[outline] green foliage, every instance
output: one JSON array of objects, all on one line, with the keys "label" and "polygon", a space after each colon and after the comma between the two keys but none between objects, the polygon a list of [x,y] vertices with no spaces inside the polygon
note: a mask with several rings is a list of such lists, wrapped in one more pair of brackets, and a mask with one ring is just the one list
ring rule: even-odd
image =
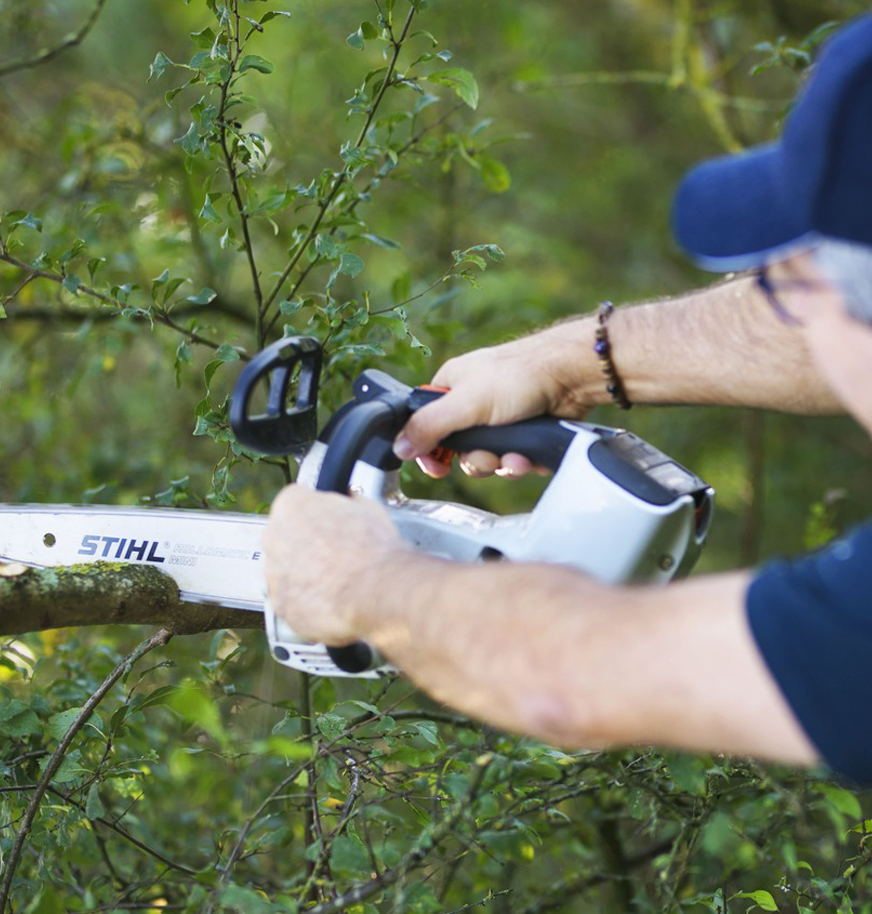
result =
[{"label": "green foliage", "polygon": [[[207,0],[107,5],[90,36],[82,29],[83,9],[16,0],[3,9],[15,41],[1,49],[4,208],[0,224],[0,388],[3,434],[0,495],[6,501],[108,501],[255,510],[292,474],[286,462],[259,459],[236,442],[227,424],[227,395],[242,360],[282,333],[313,333],[327,348],[324,415],[347,398],[350,379],[373,361],[410,381],[426,380],[440,358],[610,299],[650,296],[700,280],[667,246],[664,215],[673,181],[686,165],[733,142],[765,139],[827,21],[858,11],[858,4],[794,5],[791,20],[761,6],[640,3],[633,17],[619,4],[429,4],[392,0],[292,4]],[[868,798],[824,779],[725,759],[638,751],[568,754],[486,728],[433,706],[401,680],[375,684],[306,680],[272,664],[257,633],[222,632],[176,642],[143,658],[128,655],[137,636],[121,630],[33,635],[0,644],[0,856],[6,868],[35,786],[53,770],[12,879],[7,910],[41,912],[115,910],[246,911],[436,912],[869,910]],[[767,493],[762,552],[819,544],[869,507],[863,440],[842,422],[827,420],[815,440],[788,418],[772,418],[759,438],[726,414],[687,410],[633,415],[633,428],[671,450],[721,490],[721,508],[708,567],[732,565]],[[438,493],[508,511],[536,495],[536,480],[511,487],[454,480]],[[90,698],[126,655],[127,673],[60,752]],[[753,478],[753,441],[771,458],[763,478]]]}]

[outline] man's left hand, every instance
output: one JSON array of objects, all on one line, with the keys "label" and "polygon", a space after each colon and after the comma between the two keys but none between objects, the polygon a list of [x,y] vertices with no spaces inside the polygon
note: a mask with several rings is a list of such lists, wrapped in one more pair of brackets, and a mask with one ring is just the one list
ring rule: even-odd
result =
[{"label": "man's left hand", "polygon": [[313,491],[298,485],[289,485],[275,498],[264,536],[268,590],[275,612],[285,619],[297,635],[310,642],[341,646],[359,639],[366,634],[365,620],[361,611],[371,587],[369,583],[396,553],[406,548],[384,507],[372,501]]}]

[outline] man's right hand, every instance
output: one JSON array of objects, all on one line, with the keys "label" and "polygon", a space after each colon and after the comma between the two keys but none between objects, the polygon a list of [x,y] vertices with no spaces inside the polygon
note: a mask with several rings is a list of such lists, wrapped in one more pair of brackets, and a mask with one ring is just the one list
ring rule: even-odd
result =
[{"label": "man's right hand", "polygon": [[[569,366],[576,368],[583,362],[585,348],[578,336],[587,337],[588,321],[579,320],[557,326],[505,344],[473,351],[447,361],[432,378],[431,385],[449,389],[444,395],[416,411],[396,440],[393,450],[403,460],[415,459],[426,473],[437,478],[447,475],[451,468],[428,455],[442,440],[453,432],[479,425],[502,425],[541,415],[580,418],[593,404],[584,402],[580,389],[574,385]],[[483,450],[461,455],[460,464],[463,471],[472,476],[500,475],[519,476],[531,472],[544,472],[520,454],[493,455]]]}]

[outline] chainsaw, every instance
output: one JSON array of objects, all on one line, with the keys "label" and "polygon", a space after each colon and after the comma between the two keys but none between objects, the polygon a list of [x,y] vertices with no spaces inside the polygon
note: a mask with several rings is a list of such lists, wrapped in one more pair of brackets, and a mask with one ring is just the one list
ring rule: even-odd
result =
[{"label": "chainsaw", "polygon": [[[405,497],[400,485],[400,460],[392,453],[392,442],[413,412],[445,392],[431,387],[409,387],[381,370],[365,370],[353,384],[353,398],[337,410],[318,434],[317,406],[323,351],[317,339],[291,336],[270,345],[246,364],[231,396],[230,425],[240,444],[259,454],[293,456],[300,465],[296,483],[319,490],[358,495],[382,502],[404,539],[418,550],[455,561],[548,562],[571,566],[605,583],[664,582],[686,575],[698,557],[710,527],[715,491],[671,458],[628,430],[543,416],[500,426],[479,426],[452,434],[442,442],[438,453],[448,461],[452,453],[485,450],[500,454],[518,452],[554,474],[530,512],[502,516],[464,504]],[[181,600],[263,613],[271,654],[278,662],[315,675],[376,678],[397,672],[363,641],[343,648],[302,643],[266,600],[261,542],[266,516],[241,513],[149,507],[42,505],[0,505],[0,561],[47,567],[98,561],[147,563],[159,567],[177,582]]]}]

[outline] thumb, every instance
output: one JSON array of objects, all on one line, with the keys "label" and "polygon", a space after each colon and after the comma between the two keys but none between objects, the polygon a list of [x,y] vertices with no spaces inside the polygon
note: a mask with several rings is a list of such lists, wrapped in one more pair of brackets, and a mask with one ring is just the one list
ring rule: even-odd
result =
[{"label": "thumb", "polygon": [[454,391],[450,390],[441,397],[415,411],[395,441],[393,446],[394,452],[400,459],[408,460],[427,455],[450,433],[481,423],[470,399]]}]

